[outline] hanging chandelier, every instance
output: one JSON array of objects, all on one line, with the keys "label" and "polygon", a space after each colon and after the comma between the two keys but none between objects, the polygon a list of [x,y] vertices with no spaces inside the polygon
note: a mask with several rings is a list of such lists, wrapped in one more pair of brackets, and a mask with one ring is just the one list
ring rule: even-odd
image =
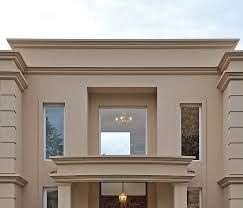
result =
[{"label": "hanging chandelier", "polygon": [[129,123],[133,120],[132,116],[131,116],[122,115],[120,116],[115,117],[115,121],[120,124],[125,124]]},{"label": "hanging chandelier", "polygon": [[121,204],[125,204],[127,200],[127,196],[124,191],[124,183],[122,183],[122,191],[119,195],[119,201]]}]

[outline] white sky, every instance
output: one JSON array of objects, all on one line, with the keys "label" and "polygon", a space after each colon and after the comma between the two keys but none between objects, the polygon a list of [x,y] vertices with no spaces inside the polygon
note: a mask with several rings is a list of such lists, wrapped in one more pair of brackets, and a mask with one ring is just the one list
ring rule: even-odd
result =
[{"label": "white sky", "polygon": [[[0,0],[0,49],[10,49],[5,38],[243,38],[243,0],[141,0]],[[243,48],[243,44],[239,43],[237,50]]]}]

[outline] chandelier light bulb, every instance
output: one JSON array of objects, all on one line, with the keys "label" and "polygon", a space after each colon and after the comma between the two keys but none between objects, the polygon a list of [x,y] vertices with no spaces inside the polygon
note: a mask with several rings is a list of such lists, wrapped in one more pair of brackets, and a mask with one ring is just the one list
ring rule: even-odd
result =
[{"label": "chandelier light bulb", "polygon": [[119,200],[121,203],[125,203],[127,200],[127,195],[125,193],[121,193],[119,196]]},{"label": "chandelier light bulb", "polygon": [[127,124],[133,121],[133,117],[132,116],[120,115],[118,116],[116,116],[114,120],[118,123],[123,124]]}]

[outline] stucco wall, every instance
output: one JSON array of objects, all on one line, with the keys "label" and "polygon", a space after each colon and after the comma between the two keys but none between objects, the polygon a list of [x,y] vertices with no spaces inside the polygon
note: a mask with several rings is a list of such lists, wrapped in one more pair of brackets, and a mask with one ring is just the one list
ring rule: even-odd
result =
[{"label": "stucco wall", "polygon": [[[55,169],[51,161],[43,161],[43,140],[42,133],[43,129],[42,106],[42,102],[65,102],[66,108],[65,123],[66,121],[66,150],[68,155],[76,156],[85,153],[82,151],[88,151],[88,145],[89,141],[85,141],[88,137],[84,137],[85,123],[88,113],[87,98],[88,100],[87,87],[157,87],[157,153],[161,155],[179,155],[180,145],[180,137],[179,105],[181,101],[186,102],[202,102],[204,106],[203,118],[204,123],[202,131],[204,132],[202,140],[202,161],[197,162],[193,162],[190,169],[195,171],[196,176],[189,186],[203,187],[203,207],[210,207],[221,208],[223,203],[223,193],[217,182],[223,170],[221,133],[222,135],[222,119],[221,115],[222,111],[221,94],[216,87],[217,80],[219,79],[219,75],[183,75],[139,76],[84,76],[78,75],[74,76],[56,75],[25,75],[30,87],[23,94],[23,124],[24,158],[24,177],[28,180],[28,184],[24,189],[24,208],[42,207],[43,191],[43,186],[56,186],[47,174]],[[77,189],[87,190],[87,185],[84,187],[78,185],[74,185],[73,199],[74,207],[83,207],[88,203],[91,207],[95,207],[95,200],[90,196],[88,200],[81,201],[82,197],[78,198]],[[89,185],[89,196],[98,191],[96,184]],[[164,187],[157,186],[157,197],[162,196],[158,205],[163,198]]]}]

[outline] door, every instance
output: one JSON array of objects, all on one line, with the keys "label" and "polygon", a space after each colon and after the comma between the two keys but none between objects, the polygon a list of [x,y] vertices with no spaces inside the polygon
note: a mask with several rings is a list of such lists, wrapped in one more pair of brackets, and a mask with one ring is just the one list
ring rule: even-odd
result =
[{"label": "door", "polygon": [[[146,208],[147,206],[147,192],[146,183],[101,183],[100,190],[100,208]],[[125,203],[120,203],[119,198],[120,193],[124,193],[127,197],[127,199]]]},{"label": "door", "polygon": [[101,196],[100,201],[100,208],[146,208],[146,196],[128,196],[127,201],[124,205],[119,202],[119,197],[117,196]]}]

